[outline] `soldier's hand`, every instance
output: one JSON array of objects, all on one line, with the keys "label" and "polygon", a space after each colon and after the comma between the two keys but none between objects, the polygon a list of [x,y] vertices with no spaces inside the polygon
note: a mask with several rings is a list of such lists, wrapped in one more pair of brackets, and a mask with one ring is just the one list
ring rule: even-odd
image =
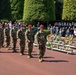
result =
[{"label": "soldier's hand", "polygon": [[27,42],[30,42],[30,40],[27,40]]},{"label": "soldier's hand", "polygon": [[20,42],[20,39],[17,40]]},{"label": "soldier's hand", "polygon": [[40,43],[39,45],[41,46],[43,44]]}]

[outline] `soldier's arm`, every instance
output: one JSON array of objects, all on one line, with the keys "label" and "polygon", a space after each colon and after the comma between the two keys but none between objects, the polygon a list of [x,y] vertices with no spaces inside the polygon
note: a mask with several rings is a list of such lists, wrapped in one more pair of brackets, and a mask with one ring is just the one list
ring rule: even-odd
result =
[{"label": "soldier's arm", "polygon": [[12,29],[10,29],[10,37],[12,37]]},{"label": "soldier's arm", "polygon": [[6,40],[5,29],[3,30],[4,36],[4,44]]},{"label": "soldier's arm", "polygon": [[4,30],[2,28],[2,39],[4,39]]},{"label": "soldier's arm", "polygon": [[6,36],[5,33],[5,28],[3,32],[4,34],[4,38]]},{"label": "soldier's arm", "polygon": [[27,29],[25,33],[26,38],[27,40]]},{"label": "soldier's arm", "polygon": [[25,31],[25,37],[26,41],[27,39],[26,35],[27,31]]},{"label": "soldier's arm", "polygon": [[38,41],[39,35],[38,37],[39,33],[38,31],[35,35],[35,42],[39,43],[38,42]]},{"label": "soldier's arm", "polygon": [[28,31],[27,29],[26,34],[25,32],[27,42],[31,42],[30,41],[28,37]]},{"label": "soldier's arm", "polygon": [[17,37],[19,40],[19,34],[20,28],[17,32]]}]

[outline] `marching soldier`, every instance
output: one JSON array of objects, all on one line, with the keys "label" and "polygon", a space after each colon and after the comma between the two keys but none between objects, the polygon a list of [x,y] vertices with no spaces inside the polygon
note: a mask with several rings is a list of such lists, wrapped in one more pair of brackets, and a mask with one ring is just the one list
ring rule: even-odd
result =
[{"label": "marching soldier", "polygon": [[20,26],[20,30],[19,28],[18,33],[19,43],[20,41],[19,45],[20,43],[20,55],[24,55],[25,43],[25,33],[24,28],[22,23]]},{"label": "marching soldier", "polygon": [[26,32],[26,38],[27,44],[28,54],[28,58],[32,58],[34,56],[31,55],[33,48],[34,37],[34,33],[32,29],[32,25],[30,23],[28,26],[28,30]]},{"label": "marching soldier", "polygon": [[4,30],[4,34],[6,41],[5,39],[6,43],[6,47],[8,48],[10,44],[10,31],[9,24],[6,24],[6,28]]},{"label": "marching soldier", "polygon": [[46,41],[46,34],[43,30],[43,27],[45,26],[41,25],[40,24],[40,29],[39,33],[38,31],[36,35],[38,43],[39,49],[39,62],[42,62],[43,61],[43,57],[45,53],[45,49]]},{"label": "marching soldier", "polygon": [[11,35],[13,43],[13,49],[12,47],[13,51],[13,52],[17,52],[16,49],[17,37],[17,30],[19,29],[16,28],[16,24],[13,24],[13,29],[11,29]]},{"label": "marching soldier", "polygon": [[2,24],[0,24],[0,49],[2,47],[4,39],[4,35],[3,31]]}]

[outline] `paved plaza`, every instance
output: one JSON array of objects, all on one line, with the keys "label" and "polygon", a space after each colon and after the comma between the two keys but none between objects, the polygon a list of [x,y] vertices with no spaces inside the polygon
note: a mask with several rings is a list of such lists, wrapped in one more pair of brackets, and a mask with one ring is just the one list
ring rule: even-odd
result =
[{"label": "paved plaza", "polygon": [[75,54],[73,55],[60,52],[50,50],[46,50],[46,53],[44,57],[44,61],[43,62],[39,62],[38,59],[38,48],[36,47],[35,46],[32,53],[33,57],[33,58],[28,59],[27,56],[27,52],[25,49],[25,55],[21,56],[20,55],[19,53],[12,53],[12,52],[11,50],[7,50],[6,48],[1,49],[0,58],[0,75],[76,75],[76,56]]}]

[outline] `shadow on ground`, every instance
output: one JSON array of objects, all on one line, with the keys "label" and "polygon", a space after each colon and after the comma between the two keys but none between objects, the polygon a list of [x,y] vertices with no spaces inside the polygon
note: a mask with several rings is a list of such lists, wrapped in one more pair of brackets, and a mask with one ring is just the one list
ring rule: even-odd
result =
[{"label": "shadow on ground", "polygon": [[45,60],[42,62],[68,62],[70,61],[64,60]]}]

